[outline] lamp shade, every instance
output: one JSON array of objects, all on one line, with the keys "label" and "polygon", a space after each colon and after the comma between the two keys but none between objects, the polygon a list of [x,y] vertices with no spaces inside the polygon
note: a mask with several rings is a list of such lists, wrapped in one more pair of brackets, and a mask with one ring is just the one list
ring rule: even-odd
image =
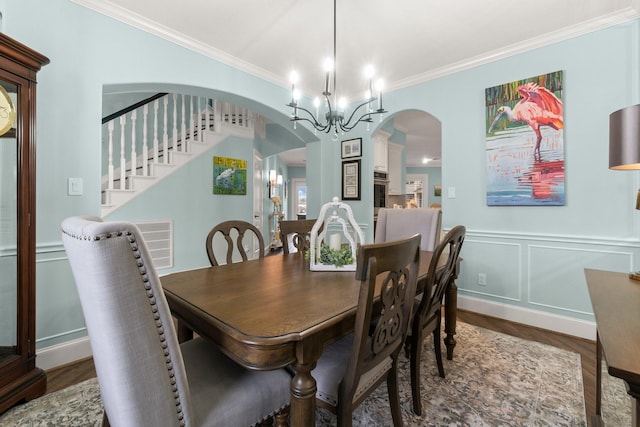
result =
[{"label": "lamp shade", "polygon": [[610,116],[609,139],[609,168],[617,170],[627,170],[640,169],[640,104],[614,111]]}]

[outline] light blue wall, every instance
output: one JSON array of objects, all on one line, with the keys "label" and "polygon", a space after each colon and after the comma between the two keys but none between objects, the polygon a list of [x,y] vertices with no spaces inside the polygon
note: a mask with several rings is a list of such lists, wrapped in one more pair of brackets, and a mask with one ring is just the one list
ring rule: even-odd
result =
[{"label": "light blue wall", "polygon": [[[458,283],[461,295],[479,299],[480,303],[471,305],[502,306],[495,314],[503,314],[513,307],[592,321],[591,308],[583,272],[584,267],[604,268],[626,272],[637,266],[639,228],[637,211],[633,209],[638,173],[620,173],[608,170],[608,117],[611,112],[638,101],[638,21],[633,21],[489,64],[395,92],[386,97],[388,110],[421,109],[435,116],[442,124],[442,141],[443,227],[449,228],[457,224],[466,225],[468,234],[463,253],[462,275]],[[564,69],[566,205],[561,207],[490,207],[486,205],[484,88],[549,72]],[[478,272],[487,274],[487,286],[477,285]],[[456,198],[447,198],[448,190],[455,187]]]},{"label": "light blue wall", "polygon": [[306,177],[306,168],[304,167],[296,167],[292,166],[288,168],[288,173],[289,179],[298,179],[296,178],[305,179]]},{"label": "light blue wall", "polygon": [[[442,124],[442,184],[445,197],[449,187],[456,187],[456,198],[442,198],[445,229],[463,223],[469,231],[463,252],[463,270],[458,282],[461,296],[503,307],[503,313],[513,308],[543,313],[584,320],[593,320],[583,274],[583,266],[628,271],[636,266],[640,228],[634,202],[639,181],[637,173],[608,171],[608,116],[614,110],[638,102],[638,21],[633,21],[385,95],[388,111],[419,110],[433,114]],[[2,13],[4,32],[52,59],[38,75],[37,134],[37,321],[38,349],[85,335],[82,316],[60,237],[60,222],[67,216],[100,213],[100,161],[103,86],[147,82],[192,86],[235,94],[280,113],[286,124],[288,89],[272,84],[105,17],[65,0],[4,0]],[[566,207],[488,207],[485,201],[484,88],[556,70],[564,70],[566,189]],[[223,214],[250,220],[251,197],[210,196],[212,154],[252,159],[251,144],[229,140],[113,216],[129,220],[173,218],[175,233],[175,270],[207,265],[202,239],[214,216]],[[339,143],[322,134],[316,143],[307,137],[307,170],[310,217],[340,191],[341,180]],[[348,137],[363,137],[362,188],[370,188],[373,169],[372,130],[359,129]],[[362,201],[349,203],[371,242],[372,192],[362,191]],[[66,196],[67,177],[81,177],[84,182],[84,196]],[[477,272],[487,274],[487,287],[477,286]]]}]

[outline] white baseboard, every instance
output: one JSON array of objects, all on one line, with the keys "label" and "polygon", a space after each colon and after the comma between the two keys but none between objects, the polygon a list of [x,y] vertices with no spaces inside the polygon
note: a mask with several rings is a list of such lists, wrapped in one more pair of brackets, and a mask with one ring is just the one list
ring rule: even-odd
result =
[{"label": "white baseboard", "polygon": [[458,295],[458,308],[494,317],[528,325],[565,334],[595,341],[596,337],[596,327],[595,322],[585,321],[524,308],[501,304],[466,296]]},{"label": "white baseboard", "polygon": [[[515,322],[533,326],[570,335],[595,341],[596,337],[596,328],[595,323],[542,312],[524,308],[511,306],[465,296],[458,295],[458,308]],[[74,362],[92,355],[91,349],[88,337],[84,337],[64,343],[44,348],[38,351],[36,365],[40,368],[46,370]]]},{"label": "white baseboard", "polygon": [[88,336],[57,345],[47,347],[37,351],[36,366],[44,370],[50,369],[92,356],[92,353]]}]

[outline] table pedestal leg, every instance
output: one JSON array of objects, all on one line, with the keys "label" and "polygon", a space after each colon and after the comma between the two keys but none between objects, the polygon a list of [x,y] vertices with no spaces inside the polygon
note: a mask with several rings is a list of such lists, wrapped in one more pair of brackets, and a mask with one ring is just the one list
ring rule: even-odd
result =
[{"label": "table pedestal leg", "polygon": [[631,425],[634,427],[640,426],[640,404],[638,401],[640,398],[640,385],[630,383],[625,381],[627,388],[628,394],[632,397],[631,402],[631,409],[632,421]]},{"label": "table pedestal leg", "polygon": [[178,320],[176,329],[177,331],[178,339],[179,343],[182,343],[190,340],[193,339],[193,331],[185,325],[182,321]]},{"label": "table pedestal leg", "polygon": [[602,365],[602,348],[598,332],[596,338],[596,401],[595,414],[592,418],[592,427],[598,427],[603,426],[602,420],[601,407],[601,387]]},{"label": "table pedestal leg", "polygon": [[302,427],[315,426],[315,413],[316,409],[315,398],[317,389],[315,379],[310,375],[311,370],[315,367],[315,363],[307,364],[299,364],[295,363],[292,367],[296,375],[292,378],[290,390],[291,395],[290,412],[291,427]]},{"label": "table pedestal leg", "polygon": [[457,286],[454,278],[447,288],[445,299],[445,330],[446,336],[444,340],[448,360],[452,360],[453,356],[453,351],[456,345],[456,341],[454,337],[456,333],[457,305]]}]

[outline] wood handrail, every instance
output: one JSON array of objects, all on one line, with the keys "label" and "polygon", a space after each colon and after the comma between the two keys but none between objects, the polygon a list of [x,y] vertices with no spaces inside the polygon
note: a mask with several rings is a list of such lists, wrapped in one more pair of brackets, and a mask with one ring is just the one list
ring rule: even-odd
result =
[{"label": "wood handrail", "polygon": [[130,106],[118,111],[111,114],[107,116],[102,119],[102,124],[108,123],[110,121],[132,111],[144,105],[152,102],[168,94],[166,93],[158,93],[148,98],[143,100],[142,100]]}]

